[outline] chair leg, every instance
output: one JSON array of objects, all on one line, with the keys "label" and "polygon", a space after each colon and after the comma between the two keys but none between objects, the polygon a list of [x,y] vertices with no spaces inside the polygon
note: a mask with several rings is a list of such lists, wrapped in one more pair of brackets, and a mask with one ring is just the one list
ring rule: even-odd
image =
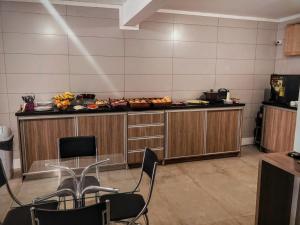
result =
[{"label": "chair leg", "polygon": [[66,197],[59,197],[59,207],[60,209],[62,202],[63,204],[63,209],[66,210]]},{"label": "chair leg", "polygon": [[95,195],[95,202],[97,205],[98,201],[98,192],[96,192]]},{"label": "chair leg", "polygon": [[149,219],[147,214],[144,214],[144,217],[146,225],[149,225]]},{"label": "chair leg", "polygon": [[67,207],[66,206],[66,197],[64,195],[63,199],[64,205],[64,209],[65,211]]}]

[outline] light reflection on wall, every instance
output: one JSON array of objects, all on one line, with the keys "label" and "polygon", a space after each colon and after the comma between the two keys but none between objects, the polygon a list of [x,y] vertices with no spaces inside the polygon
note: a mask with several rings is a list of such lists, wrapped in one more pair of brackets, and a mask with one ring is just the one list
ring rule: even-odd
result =
[{"label": "light reflection on wall", "polygon": [[[71,40],[85,58],[92,67],[97,74],[102,74],[100,75],[104,78],[103,80],[111,91],[112,92],[119,92],[116,88],[105,74],[102,68],[98,64],[85,47],[80,40],[73,31],[68,25],[64,19],[57,11],[49,0],[40,0],[49,13],[56,21],[62,29],[64,31],[68,34],[69,40]],[[51,32],[52,28],[46,27],[47,31]]]},{"label": "light reflection on wall", "polygon": [[53,28],[49,26],[48,26],[44,28],[44,33],[47,34],[54,34],[55,33]]},{"label": "light reflection on wall", "polygon": [[178,30],[173,30],[173,32],[171,34],[171,40],[175,41],[173,40],[179,40],[180,38],[180,32],[176,31]]}]

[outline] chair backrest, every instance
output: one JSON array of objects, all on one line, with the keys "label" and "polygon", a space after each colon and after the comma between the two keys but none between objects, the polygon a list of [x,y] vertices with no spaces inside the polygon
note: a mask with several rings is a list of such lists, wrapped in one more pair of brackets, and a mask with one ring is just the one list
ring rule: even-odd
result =
[{"label": "chair backrest", "polygon": [[146,173],[151,179],[153,174],[155,168],[155,164],[158,163],[158,158],[156,154],[151,149],[147,148],[146,149],[144,154],[144,158],[142,167],[142,171]]},{"label": "chair backrest", "polygon": [[[32,223],[30,210],[33,206],[32,204],[28,204],[21,207],[15,207],[12,209],[15,216],[16,222],[12,224],[28,225]],[[39,208],[46,209],[57,210],[58,206],[58,201],[52,200],[50,201],[43,202],[41,203],[35,204],[34,203],[34,207]],[[9,224],[4,218],[4,224]]]},{"label": "chair backrest", "polygon": [[0,159],[0,188],[5,185],[6,185],[6,188],[10,196],[17,204],[21,206],[22,204],[13,193],[9,185],[6,174],[4,168],[1,158]]},{"label": "chair backrest", "polygon": [[2,186],[7,184],[7,179],[3,165],[1,158],[0,159],[0,187],[2,187]]},{"label": "chair backrest", "polygon": [[140,185],[143,178],[143,174],[146,173],[150,179],[150,186],[148,195],[147,199],[143,208],[137,216],[131,220],[129,224],[134,224],[142,214],[146,211],[151,199],[154,186],[154,183],[156,174],[156,170],[158,163],[158,158],[156,154],[151,149],[147,148],[145,150],[143,162],[142,166],[142,170],[140,178],[133,192],[136,192],[138,189]]},{"label": "chair backrest", "polygon": [[97,153],[96,140],[95,136],[80,136],[78,137],[68,137],[60,138],[59,141],[58,145],[59,149],[59,157],[63,159],[64,158],[80,157],[87,156],[95,156]]},{"label": "chair backrest", "polygon": [[31,216],[33,225],[87,225],[108,225],[110,222],[110,210],[109,201],[106,201],[93,205],[81,208],[72,209],[68,210],[48,210],[35,208],[31,208]]}]

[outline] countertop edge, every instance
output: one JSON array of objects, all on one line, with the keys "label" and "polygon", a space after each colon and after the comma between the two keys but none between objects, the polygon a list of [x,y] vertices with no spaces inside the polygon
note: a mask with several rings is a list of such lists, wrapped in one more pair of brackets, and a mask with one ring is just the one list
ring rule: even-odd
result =
[{"label": "countertop edge", "polygon": [[263,105],[272,106],[285,109],[297,111],[297,107],[293,107],[286,105],[272,102],[264,101],[262,103]]},{"label": "countertop edge", "polygon": [[17,112],[16,111],[15,116],[20,117],[26,117],[41,116],[62,115],[60,116],[87,114],[91,114],[112,113],[133,113],[154,111],[158,111],[185,110],[201,109],[226,108],[243,107],[246,105],[243,103],[239,103],[235,104],[231,104],[209,105],[203,105],[199,106],[197,105],[179,106],[152,108],[146,109],[134,110],[129,108],[123,109],[115,109],[109,108],[93,110],[83,110],[77,111],[73,110],[65,111],[46,111],[38,112],[40,111],[28,112]]}]

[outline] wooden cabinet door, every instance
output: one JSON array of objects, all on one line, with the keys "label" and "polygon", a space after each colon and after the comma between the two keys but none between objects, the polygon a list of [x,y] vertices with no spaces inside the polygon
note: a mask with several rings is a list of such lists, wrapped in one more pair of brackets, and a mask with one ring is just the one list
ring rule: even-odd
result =
[{"label": "wooden cabinet door", "polygon": [[223,152],[238,151],[240,150],[240,133],[241,119],[240,121],[241,115],[242,110],[228,110],[224,111],[208,111],[207,114],[207,139],[206,137],[207,147],[206,152],[207,154]]},{"label": "wooden cabinet door", "polygon": [[203,155],[205,152],[205,116],[206,112],[198,111],[181,111],[177,112],[168,112],[168,123],[167,127],[168,131],[168,150],[167,157],[170,158],[189,156]]},{"label": "wooden cabinet door", "polygon": [[31,166],[34,161],[39,160],[58,159],[58,151],[57,140],[62,137],[75,136],[74,122],[74,118],[57,118],[55,119],[45,119],[23,120],[20,121],[22,148],[23,161],[22,159],[23,166],[23,172],[28,172]]},{"label": "wooden cabinet door", "polygon": [[285,36],[285,42],[284,49],[285,55],[289,56],[293,56],[300,55],[300,24],[291,24],[286,27]]},{"label": "wooden cabinet door", "polygon": [[296,112],[277,108],[273,107],[265,106],[264,109],[265,110],[264,115],[263,138],[262,146],[270,151],[278,152],[282,152],[293,151],[294,140],[295,136],[296,116]]},{"label": "wooden cabinet door", "polygon": [[113,114],[109,115],[85,116],[78,117],[78,136],[88,136],[92,135],[97,137],[97,142],[98,152],[101,158],[110,158],[109,164],[117,164],[124,163],[125,161],[125,115],[121,114]]}]

